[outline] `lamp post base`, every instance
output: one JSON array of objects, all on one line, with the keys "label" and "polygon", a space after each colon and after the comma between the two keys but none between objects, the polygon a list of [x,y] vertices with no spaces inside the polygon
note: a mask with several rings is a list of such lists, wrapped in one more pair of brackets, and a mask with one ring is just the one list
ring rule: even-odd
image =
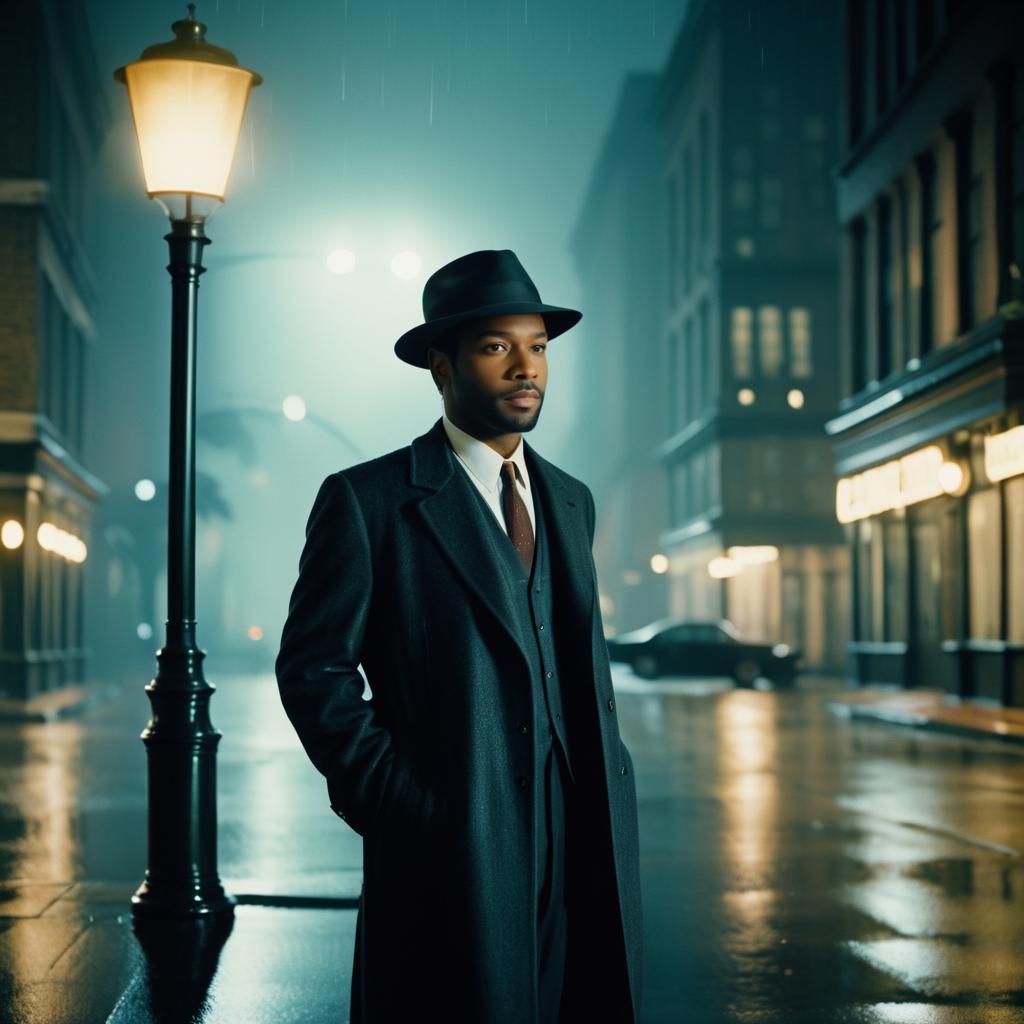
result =
[{"label": "lamp post base", "polygon": [[170,887],[159,885],[151,887],[148,880],[143,882],[131,898],[133,918],[156,919],[185,919],[208,918],[233,915],[237,900],[226,893],[218,880],[207,882],[196,881],[195,885]]}]

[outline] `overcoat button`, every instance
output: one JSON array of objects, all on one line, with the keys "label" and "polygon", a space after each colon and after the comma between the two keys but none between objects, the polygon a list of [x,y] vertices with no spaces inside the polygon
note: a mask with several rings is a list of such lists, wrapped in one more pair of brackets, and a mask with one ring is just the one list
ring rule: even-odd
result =
[{"label": "overcoat button", "polygon": [[539,624],[539,630],[544,630],[545,627],[544,624]]},{"label": "overcoat button", "polygon": [[547,679],[551,679],[553,674],[553,673],[549,671],[545,674]]},{"label": "overcoat button", "polygon": [[556,720],[561,720],[561,714],[556,712],[555,716]]},{"label": "overcoat button", "polygon": [[520,732],[525,735],[529,732],[527,724],[523,723],[520,726]]},{"label": "overcoat button", "polygon": [[525,789],[527,785],[527,778],[521,775],[518,779],[518,784],[520,788]]},{"label": "overcoat button", "polygon": [[626,775],[627,773],[627,767],[623,764],[620,769],[620,771],[622,775]]},{"label": "overcoat button", "polygon": [[608,707],[609,711],[614,711],[615,706],[614,701],[613,699],[609,699],[608,702]]}]

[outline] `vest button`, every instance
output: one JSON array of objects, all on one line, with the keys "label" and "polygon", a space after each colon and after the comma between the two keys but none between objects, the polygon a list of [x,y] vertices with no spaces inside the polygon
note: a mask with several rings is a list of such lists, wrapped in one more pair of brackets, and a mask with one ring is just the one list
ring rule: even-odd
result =
[{"label": "vest button", "polygon": [[627,767],[623,764],[620,769],[620,771],[622,775],[626,775],[627,773]]},{"label": "vest button", "polygon": [[546,674],[546,679],[551,679],[553,675],[554,674],[550,671],[549,670]]},{"label": "vest button", "polygon": [[525,735],[529,731],[527,723],[520,723],[520,732]]},{"label": "vest button", "polygon": [[524,776],[520,776],[517,781],[520,788],[525,789],[527,785],[528,779]]},{"label": "vest button", "polygon": [[545,627],[544,624],[540,624],[538,628],[542,631]]},{"label": "vest button", "polygon": [[609,711],[614,711],[615,706],[614,701],[613,699],[609,699],[608,702],[608,707]]},{"label": "vest button", "polygon": [[561,720],[561,714],[556,712],[555,715],[556,720]]}]

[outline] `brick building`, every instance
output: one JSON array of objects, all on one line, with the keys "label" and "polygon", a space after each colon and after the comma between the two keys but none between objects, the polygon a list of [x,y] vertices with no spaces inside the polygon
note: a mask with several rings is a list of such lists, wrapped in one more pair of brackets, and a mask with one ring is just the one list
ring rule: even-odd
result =
[{"label": "brick building", "polygon": [[81,463],[86,416],[85,366],[95,335],[91,313],[96,288],[82,244],[86,174],[108,122],[82,8],[79,3],[31,0],[6,19],[0,47],[0,75],[5,99],[0,113],[0,291],[0,696],[29,698],[83,679],[87,654],[83,632],[83,574],[88,563],[88,533],[91,511],[106,489]]}]

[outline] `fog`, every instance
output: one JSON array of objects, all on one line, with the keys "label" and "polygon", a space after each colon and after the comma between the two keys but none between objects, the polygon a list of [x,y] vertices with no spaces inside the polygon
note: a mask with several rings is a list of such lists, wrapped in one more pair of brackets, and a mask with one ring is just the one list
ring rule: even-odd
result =
[{"label": "fog", "polygon": [[[313,496],[325,474],[402,446],[430,427],[442,410],[428,374],[397,360],[394,339],[422,320],[421,295],[425,278],[443,263],[477,248],[510,248],[516,251],[546,302],[583,308],[584,321],[549,348],[550,379],[543,414],[529,441],[572,473],[603,404],[587,387],[587,315],[567,244],[625,75],[663,66],[686,4],[515,0],[293,4],[229,0],[196,8],[210,42],[227,48],[265,80],[251,98],[224,207],[210,220],[199,306],[197,619],[209,670],[239,659],[267,665],[274,654]],[[170,38],[169,24],[186,13],[175,5],[110,2],[88,9],[110,122],[89,189],[87,248],[97,280],[97,343],[89,355],[85,462],[112,490],[95,515],[88,631],[98,673],[114,674],[116,662],[147,673],[163,635],[170,298],[163,211],[146,197],[125,89],[111,78],[114,69],[137,58],[145,46]],[[419,269],[404,279],[392,272],[391,261],[402,252],[416,253]],[[355,257],[351,273],[332,274],[327,257],[342,249]],[[297,423],[281,414],[288,395],[300,396],[308,414]],[[133,490],[141,478],[157,483],[156,499],[140,503]]]}]

